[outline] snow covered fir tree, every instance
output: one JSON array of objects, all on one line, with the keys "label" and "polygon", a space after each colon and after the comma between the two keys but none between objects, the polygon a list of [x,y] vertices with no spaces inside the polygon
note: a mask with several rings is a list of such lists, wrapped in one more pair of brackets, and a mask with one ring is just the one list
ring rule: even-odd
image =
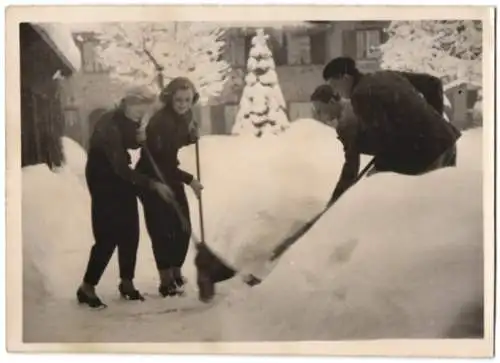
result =
[{"label": "snow covered fir tree", "polygon": [[286,104],[279,83],[275,64],[272,53],[267,44],[268,36],[265,34],[263,29],[258,29],[252,40],[252,46],[247,63],[247,74],[245,80],[245,85],[240,102],[238,111],[232,131],[233,134],[261,137],[267,135],[276,135],[287,129],[289,122],[286,112]]}]

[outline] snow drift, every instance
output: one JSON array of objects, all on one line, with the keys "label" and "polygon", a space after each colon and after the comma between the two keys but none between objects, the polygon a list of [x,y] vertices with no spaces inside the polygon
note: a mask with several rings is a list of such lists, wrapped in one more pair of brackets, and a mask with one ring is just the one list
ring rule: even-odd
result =
[{"label": "snow drift", "polygon": [[459,144],[460,167],[437,171],[421,177],[409,177],[391,174],[375,175],[362,181],[340,200],[311,231],[284,256],[276,268],[259,287],[236,294],[217,310],[216,317],[229,323],[224,326],[225,338],[233,340],[322,340],[355,339],[472,337],[481,335],[483,287],[483,245],[481,129],[465,133]]},{"label": "snow drift", "polygon": [[[265,138],[213,137],[201,138],[200,151],[202,168],[201,179],[205,187],[203,196],[206,239],[210,247],[232,265],[243,271],[259,274],[265,269],[264,263],[281,240],[297,229],[325,206],[337,181],[344,159],[342,148],[334,130],[314,120],[304,119],[293,123],[291,127],[280,136]],[[185,148],[181,155],[181,163],[187,171],[195,173],[195,161],[194,148]],[[191,211],[195,231],[199,236],[199,225],[196,199],[189,192]],[[364,158],[362,162],[366,162],[369,158]]]},{"label": "snow drift", "polygon": [[[203,137],[200,143],[202,170],[202,181],[205,186],[204,199],[206,226],[206,239],[211,247],[236,266],[242,268],[259,270],[274,246],[291,228],[309,218],[322,207],[329,194],[339,166],[335,164],[335,132],[312,120],[299,121],[282,137],[264,140],[222,136]],[[85,181],[86,151],[70,138],[63,138],[63,147],[66,160],[65,166],[56,172],[50,171],[44,164],[23,169],[23,227],[26,276],[34,280],[28,285],[43,286],[54,296],[72,295],[82,276],[93,241],[90,216],[90,200]],[[148,237],[141,212],[141,237],[138,267],[138,278],[157,280]],[[186,170],[196,174],[194,147],[188,147],[181,152],[181,163]],[[103,280],[104,286],[116,287],[116,261],[112,260]],[[187,187],[195,233],[199,235],[198,206],[192,193]],[[321,161],[325,156],[331,160],[332,151],[334,156],[331,168],[325,171]],[[189,262],[184,270],[190,280],[194,281],[194,267]],[[131,151],[132,161],[137,162],[138,151]],[[339,155],[337,164],[341,165],[342,159]],[[43,284],[34,281],[42,280]]]},{"label": "snow drift", "polygon": [[62,137],[62,143],[65,160],[64,168],[79,179],[86,186],[85,175],[85,168],[87,157],[86,151],[75,141],[68,137]]},{"label": "snow drift", "polygon": [[33,265],[34,271],[25,271],[25,275],[31,275],[38,280],[41,276],[46,289],[52,293],[68,286],[69,281],[74,278],[77,261],[81,259],[82,246],[86,247],[92,244],[92,233],[90,229],[90,199],[87,192],[76,176],[64,169],[54,173],[45,165],[23,168],[22,208],[23,248],[25,261]]},{"label": "snow drift", "polygon": [[[482,292],[482,129],[465,132],[459,143],[458,167],[439,171],[420,177],[381,174],[364,179],[339,201],[312,230],[287,252],[262,284],[251,289],[241,285],[222,284],[221,289],[232,290],[219,304],[192,315],[180,313],[168,317],[177,321],[166,329],[155,315],[140,320],[149,328],[138,337],[123,329],[124,316],[116,325],[111,319],[99,325],[96,332],[90,315],[82,318],[87,328],[69,330],[67,325],[51,326],[52,335],[67,340],[84,339],[124,341],[212,340],[283,340],[358,339],[399,337],[428,338],[463,334],[465,327],[456,328],[462,314],[474,317],[471,324],[477,326],[477,311],[481,312]],[[207,243],[222,257],[238,268],[255,273],[266,271],[266,259],[279,241],[323,208],[337,180],[343,161],[343,153],[334,131],[313,120],[297,121],[280,137],[261,139],[215,136],[203,137],[200,143]],[[40,302],[74,298],[74,292],[81,279],[93,240],[90,221],[90,197],[81,179],[85,155],[75,147],[72,153],[65,142],[65,153],[72,155],[63,169],[55,173],[44,166],[24,167],[22,185],[24,298],[25,308],[33,314]],[[139,287],[156,286],[157,278],[149,241],[141,215],[141,234],[136,279]],[[99,287],[105,298],[116,292],[117,264],[113,258]],[[181,165],[188,171],[195,173],[195,147],[188,147],[181,152]],[[199,235],[197,202],[188,190],[194,230]],[[35,337],[48,330],[37,326],[46,312],[40,312],[36,319],[30,319]],[[195,281],[192,255],[188,256],[185,271],[190,282]],[[58,321],[61,307],[53,311],[57,319],[44,318],[53,325]],[[130,305],[129,312],[139,307]]]}]

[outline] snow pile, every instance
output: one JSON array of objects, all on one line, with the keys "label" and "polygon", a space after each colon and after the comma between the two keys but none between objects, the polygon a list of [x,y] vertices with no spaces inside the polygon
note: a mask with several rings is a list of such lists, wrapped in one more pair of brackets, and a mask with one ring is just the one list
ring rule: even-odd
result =
[{"label": "snow pile", "polygon": [[[189,339],[266,340],[295,340],[394,338],[429,338],[446,336],[463,328],[454,326],[460,315],[480,308],[482,288],[482,129],[467,131],[459,141],[458,167],[437,171],[420,177],[380,174],[365,179],[354,187],[320,220],[316,226],[285,254],[262,284],[253,288],[235,288],[220,304],[194,314],[177,313],[172,329],[158,329],[157,315],[140,322],[149,324],[147,333],[138,338],[163,341],[189,335]],[[266,270],[266,259],[279,241],[323,208],[337,180],[343,161],[342,149],[334,130],[312,120],[295,121],[286,132],[275,138],[261,139],[217,136],[203,137],[200,143],[207,243],[221,256],[239,268],[256,274]],[[81,280],[93,241],[90,218],[90,197],[75,172],[72,161],[56,174],[44,166],[23,168],[23,240],[25,304],[33,312],[42,297],[74,299],[74,291]],[[149,292],[155,291],[157,278],[149,241],[140,210],[141,234],[136,281],[139,288]],[[124,330],[121,322],[99,325],[99,331],[69,332],[64,324],[59,328],[69,340],[80,334],[88,339],[138,339]],[[111,294],[116,294],[117,265],[114,257],[98,289],[112,305]],[[181,152],[181,165],[185,170],[196,173],[194,146]],[[194,230],[199,235],[197,202],[188,190]],[[192,289],[194,278],[193,258],[189,255],[185,270]],[[128,305],[121,310],[133,314],[139,307]],[[233,285],[224,283],[219,291]],[[199,330],[199,321],[204,321],[204,328]],[[126,320],[135,326],[138,320]],[[147,311],[151,305],[141,305]]]},{"label": "snow pile", "polygon": [[25,302],[36,302],[43,297],[70,293],[64,289],[68,284],[75,286],[78,282],[75,278],[75,274],[81,274],[84,267],[82,260],[88,256],[89,248],[93,241],[92,233],[90,229],[90,201],[85,182],[85,165],[87,157],[85,150],[77,143],[69,138],[63,137],[62,142],[65,159],[65,166],[56,172],[51,171],[45,164],[23,168],[22,175],[22,208],[23,262],[24,296]]},{"label": "snow pile", "polygon": [[[483,242],[481,144],[481,129],[464,133],[459,143],[459,167],[437,171],[420,177],[409,177],[392,174],[374,175],[356,186],[335,205],[316,226],[285,255],[275,269],[261,285],[236,294],[213,312],[214,319],[224,317],[224,338],[234,340],[264,340],[268,339],[299,340],[392,338],[436,338],[477,331],[482,303],[483,275],[482,246]],[[462,316],[475,316],[468,326],[460,326]]]},{"label": "snow pile", "polygon": [[[200,142],[200,150],[202,161],[202,182],[205,187],[203,197],[206,241],[215,252],[233,265],[248,272],[259,273],[264,268],[263,264],[279,242],[310,219],[324,207],[332,191],[343,163],[343,152],[334,130],[314,120],[301,120],[293,123],[287,131],[278,137],[272,138],[253,139],[236,137],[203,137]],[[181,155],[181,165],[187,170],[194,173],[194,148],[185,148]],[[188,192],[195,233],[199,236],[198,205],[191,192]]]},{"label": "snow pile", "polygon": [[81,182],[85,183],[85,167],[87,159],[87,154],[84,148],[83,148],[76,142],[70,138],[64,136],[62,139],[63,152],[65,157],[65,169],[74,175],[78,177]]},{"label": "snow pile", "polygon": [[90,227],[90,203],[88,193],[77,177],[68,170],[63,169],[56,173],[50,171],[45,164],[24,168],[22,177],[23,255],[26,261],[24,274],[35,283],[41,279],[49,293],[56,294],[69,283],[75,285],[77,281],[69,282],[78,274],[82,273],[78,262],[81,258],[82,249],[86,249],[85,253],[88,257],[88,248],[91,244],[93,239]]}]

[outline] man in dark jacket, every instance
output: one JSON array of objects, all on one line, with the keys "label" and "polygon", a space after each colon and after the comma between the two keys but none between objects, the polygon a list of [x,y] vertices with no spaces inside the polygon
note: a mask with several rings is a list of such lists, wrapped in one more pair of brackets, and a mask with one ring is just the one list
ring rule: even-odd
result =
[{"label": "man in dark jacket", "polygon": [[133,282],[139,237],[139,223],[137,205],[137,194],[140,189],[156,191],[162,199],[171,200],[172,192],[168,187],[131,169],[129,165],[131,161],[127,150],[140,148],[137,135],[141,119],[154,99],[154,95],[145,88],[137,88],[129,91],[116,109],[104,113],[97,122],[90,140],[86,170],[86,178],[91,198],[92,227],[95,240],[82,283],[77,292],[78,301],[94,308],[107,306],[96,296],[95,289],[116,247],[118,247],[118,256],[121,282],[118,289],[122,297],[132,300],[143,300],[142,296],[135,288]]},{"label": "man in dark jacket", "polygon": [[337,133],[344,146],[345,162],[338,182],[329,203],[335,202],[355,181],[359,172],[360,154],[375,155],[374,171],[389,171],[409,175],[419,175],[442,167],[455,165],[455,144],[461,133],[443,118],[443,106],[442,86],[440,80],[430,75],[391,71],[382,71],[364,75],[357,69],[354,61],[346,57],[340,57],[333,60],[324,67],[323,77],[329,84],[334,92],[349,100],[353,111],[342,116],[337,127]]}]

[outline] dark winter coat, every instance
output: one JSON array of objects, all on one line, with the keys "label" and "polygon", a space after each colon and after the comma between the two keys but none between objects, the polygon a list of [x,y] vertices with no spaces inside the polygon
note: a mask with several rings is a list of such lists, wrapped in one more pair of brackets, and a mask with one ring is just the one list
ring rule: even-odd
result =
[{"label": "dark winter coat", "polygon": [[[181,183],[190,184],[193,179],[192,175],[184,171],[179,168],[178,153],[180,149],[184,146],[190,145],[196,141],[196,136],[190,132],[189,126],[192,116],[191,112],[184,116],[177,115],[170,107],[166,106],[154,115],[149,122],[146,131],[146,146],[160,170],[167,184],[176,183]],[[149,176],[157,179],[154,168],[144,150],[142,150],[140,159],[137,164],[136,170]]]},{"label": "dark winter coat", "polygon": [[380,171],[389,171],[409,175],[417,175],[423,173],[444,153],[453,148],[457,140],[460,136],[460,132],[443,118],[442,85],[439,79],[428,75],[389,71],[381,71],[372,74],[362,75],[356,80],[351,93],[351,102],[353,113],[349,119],[341,120],[337,129],[338,135],[344,146],[345,161],[339,181],[331,198],[330,203],[336,200],[355,180],[359,171],[360,161],[360,154],[375,155],[375,168]]},{"label": "dark winter coat", "polygon": [[137,250],[139,240],[139,221],[137,199],[137,192],[141,190],[149,190],[152,184],[152,179],[138,173],[130,168],[130,157],[126,149],[135,149],[139,147],[136,138],[138,123],[134,122],[126,117],[121,109],[115,109],[104,113],[97,121],[90,142],[86,167],[86,179],[91,197],[91,213],[92,227],[95,243],[92,249],[84,278],[85,282],[95,286],[100,280],[116,246],[118,246],[118,259],[121,279],[133,280],[134,276]]},{"label": "dark winter coat", "polygon": [[434,76],[427,74],[423,73],[401,72],[395,72],[403,76],[423,95],[425,99],[438,113],[442,115],[444,111],[444,93],[442,81],[438,78]]},{"label": "dark winter coat", "polygon": [[86,168],[87,177],[91,182],[90,189],[107,186],[114,188],[130,186],[151,189],[152,185],[152,179],[130,168],[130,156],[127,149],[136,149],[140,146],[137,141],[137,137],[138,123],[127,118],[121,109],[117,109],[105,112],[96,123],[89,144],[88,158]]},{"label": "dark winter coat", "polygon": [[[177,212],[172,206],[161,199],[155,193],[145,192],[140,194],[140,198],[143,204],[146,226],[152,242],[153,252],[158,270],[163,270],[173,267],[181,268],[185,260],[191,233],[189,208],[183,184],[189,184],[193,180],[193,176],[179,168],[178,153],[181,147],[188,145],[196,141],[196,136],[190,132],[189,126],[192,116],[191,112],[183,117],[178,115],[167,105],[153,116],[146,127],[146,143],[145,147],[150,153],[155,163],[162,174],[161,177],[172,190],[176,201],[189,225],[186,231],[181,228],[181,221]],[[160,180],[156,174],[155,169],[144,149],[135,169],[155,179]]]}]

